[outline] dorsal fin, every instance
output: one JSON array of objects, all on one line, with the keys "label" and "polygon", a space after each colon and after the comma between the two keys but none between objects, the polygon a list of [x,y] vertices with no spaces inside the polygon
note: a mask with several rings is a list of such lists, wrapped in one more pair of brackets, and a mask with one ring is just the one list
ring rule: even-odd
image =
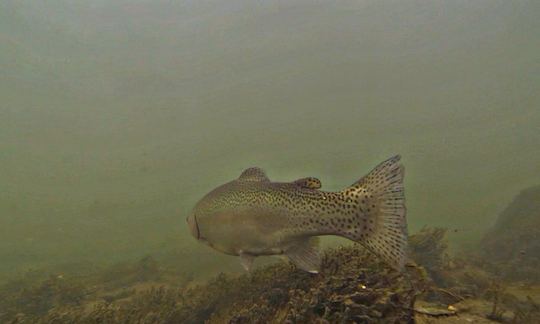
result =
[{"label": "dorsal fin", "polygon": [[312,177],[308,177],[300,179],[299,179],[293,182],[297,185],[304,188],[315,189],[320,189],[322,185],[321,186],[321,182],[319,179]]},{"label": "dorsal fin", "polygon": [[239,178],[238,179],[242,181],[245,181],[266,182],[270,181],[263,170],[257,167],[252,167],[243,171]]}]

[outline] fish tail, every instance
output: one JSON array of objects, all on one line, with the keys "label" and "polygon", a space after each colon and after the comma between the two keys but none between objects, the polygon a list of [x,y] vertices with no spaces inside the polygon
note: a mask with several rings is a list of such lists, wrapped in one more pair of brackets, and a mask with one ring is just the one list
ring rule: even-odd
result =
[{"label": "fish tail", "polygon": [[349,187],[342,191],[345,201],[352,209],[353,219],[346,219],[352,222],[353,226],[343,227],[341,235],[360,243],[380,257],[394,268],[399,270],[403,269],[406,260],[407,240],[407,227],[405,202],[403,182],[404,174],[404,168],[399,162],[401,157],[397,155],[378,165],[368,174]]}]

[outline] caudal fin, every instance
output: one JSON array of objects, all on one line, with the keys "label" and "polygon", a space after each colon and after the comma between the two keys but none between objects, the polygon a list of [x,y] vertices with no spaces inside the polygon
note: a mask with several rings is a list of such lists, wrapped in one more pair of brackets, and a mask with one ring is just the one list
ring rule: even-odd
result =
[{"label": "caudal fin", "polygon": [[381,163],[368,174],[343,191],[345,201],[351,203],[354,208],[354,226],[342,233],[346,237],[360,243],[376,254],[397,270],[402,270],[406,260],[407,240],[407,226],[405,201],[403,184],[404,168],[399,162],[401,156],[397,155]]}]

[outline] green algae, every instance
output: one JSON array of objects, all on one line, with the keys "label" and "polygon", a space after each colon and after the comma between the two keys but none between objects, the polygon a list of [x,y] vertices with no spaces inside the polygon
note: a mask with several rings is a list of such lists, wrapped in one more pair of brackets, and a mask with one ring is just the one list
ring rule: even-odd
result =
[{"label": "green algae", "polygon": [[[18,309],[12,312],[11,323],[206,323],[267,323],[271,322],[310,323],[315,321],[326,322],[356,322],[405,321],[412,317],[410,305],[415,292],[403,275],[390,269],[362,248],[352,246],[329,250],[325,255],[321,273],[316,275],[304,272],[287,263],[279,263],[256,270],[252,273],[238,276],[222,274],[203,284],[172,288],[167,285],[154,287],[119,298],[108,299],[103,297],[91,296],[95,301],[92,306],[57,302],[56,297],[37,296],[49,301],[48,310],[44,308],[37,312],[26,309]],[[67,288],[62,286],[59,291],[65,292]],[[26,296],[18,296],[19,301]],[[50,295],[62,295],[57,292]]]},{"label": "green algae", "polygon": [[265,323],[408,323],[414,321],[421,323],[452,322],[449,318],[459,315],[470,320],[482,322],[531,323],[540,320],[540,313],[536,296],[519,285],[511,286],[495,274],[487,271],[468,256],[451,256],[446,252],[445,228],[425,228],[410,237],[410,254],[412,258],[402,273],[390,268],[361,246],[354,244],[325,251],[320,274],[312,274],[298,269],[290,263],[278,262],[244,274],[220,274],[208,281],[195,283],[190,275],[163,265],[150,256],[133,263],[121,263],[88,276],[52,275],[44,278],[42,273],[34,272],[22,279],[3,286],[0,290],[0,323]]}]

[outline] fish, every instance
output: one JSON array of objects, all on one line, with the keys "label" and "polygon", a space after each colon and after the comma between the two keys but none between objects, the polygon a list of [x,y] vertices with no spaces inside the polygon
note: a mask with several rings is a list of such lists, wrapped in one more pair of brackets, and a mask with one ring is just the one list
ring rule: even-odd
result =
[{"label": "fish", "polygon": [[369,173],[341,191],[323,191],[321,181],[314,177],[308,177],[289,182],[272,182],[261,168],[251,167],[243,171],[238,178],[215,188],[198,201],[186,219],[191,235],[200,242],[205,244],[218,251],[230,255],[239,256],[241,264],[247,271],[251,271],[255,257],[276,255],[288,259],[300,269],[313,273],[320,272],[322,255],[318,246],[318,237],[328,235],[344,237],[358,243],[376,255],[392,268],[401,271],[407,259],[407,226],[404,190],[404,168],[400,161],[400,156],[396,155],[379,164]]}]

